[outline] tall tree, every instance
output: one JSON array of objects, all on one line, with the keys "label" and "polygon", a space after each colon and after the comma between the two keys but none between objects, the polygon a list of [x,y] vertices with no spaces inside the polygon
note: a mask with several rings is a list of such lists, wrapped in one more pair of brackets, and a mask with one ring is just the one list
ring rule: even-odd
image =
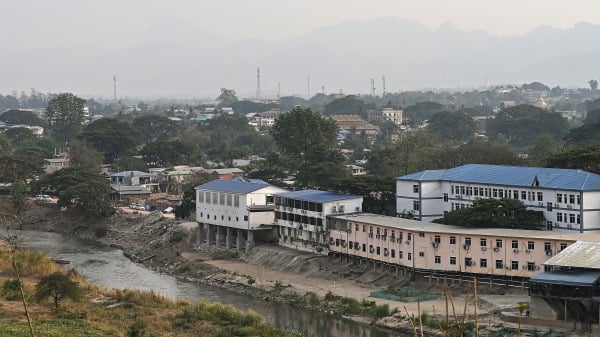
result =
[{"label": "tall tree", "polygon": [[271,133],[280,152],[288,164],[290,171],[297,172],[297,177],[300,183],[305,186],[320,186],[330,177],[347,174],[344,164],[344,159],[338,148],[336,135],[338,128],[334,121],[327,119],[309,109],[296,108],[280,116],[273,127]]},{"label": "tall tree", "polygon": [[49,296],[53,300],[54,310],[58,310],[61,301],[67,298],[75,300],[79,299],[82,295],[82,291],[78,284],[75,281],[71,280],[69,276],[60,272],[56,272],[42,278],[37,284],[35,294],[35,298],[39,300],[47,299]]},{"label": "tall tree", "polygon": [[12,128],[7,130],[3,133],[12,141],[13,146],[17,146],[24,141],[36,138],[36,137],[30,129],[23,127],[14,127]]},{"label": "tall tree", "polygon": [[221,106],[230,106],[235,102],[239,101],[238,100],[235,90],[231,89],[223,88],[221,88],[221,92],[217,99],[220,103],[218,104]]},{"label": "tall tree", "polygon": [[358,97],[353,95],[350,95],[345,97],[337,99],[325,105],[323,112],[323,114],[327,116],[339,114],[360,114],[366,114],[367,108],[367,104],[363,100]]},{"label": "tall tree", "polygon": [[138,130],[143,136],[144,142],[148,143],[158,141],[170,141],[179,137],[181,133],[181,127],[176,123],[165,116],[151,115],[144,115],[134,119],[132,123],[134,128]]},{"label": "tall tree", "polygon": [[61,93],[49,101],[46,111],[46,115],[50,128],[51,133],[53,137],[62,142],[70,140],[76,136],[82,128],[82,124],[84,120],[84,110],[85,100],[78,97],[70,93]]},{"label": "tall tree", "polygon": [[475,128],[475,124],[472,118],[464,113],[458,112],[442,111],[432,116],[429,122],[429,126],[430,130],[441,135],[441,136],[459,141],[466,141],[474,137]]},{"label": "tall tree", "polygon": [[74,167],[85,167],[97,172],[101,172],[101,166],[103,157],[102,154],[84,140],[77,139],[72,141],[69,147],[69,157],[70,165]]},{"label": "tall tree", "polygon": [[598,81],[594,79],[590,80],[589,79],[588,83],[590,87],[590,88],[594,93],[598,88]]},{"label": "tall tree", "polygon": [[142,143],[142,136],[140,132],[135,129],[129,124],[116,118],[102,118],[91,123],[84,128],[79,137],[87,142],[104,155],[104,158],[107,163],[112,163],[121,155],[129,155],[134,154],[137,150],[137,146]]},{"label": "tall tree", "polygon": [[47,127],[47,122],[40,118],[38,116],[36,113],[30,111],[18,110],[10,110],[5,112],[0,115],[0,121],[1,121],[7,124],[13,124],[18,125],[22,124],[25,125],[36,126]]}]

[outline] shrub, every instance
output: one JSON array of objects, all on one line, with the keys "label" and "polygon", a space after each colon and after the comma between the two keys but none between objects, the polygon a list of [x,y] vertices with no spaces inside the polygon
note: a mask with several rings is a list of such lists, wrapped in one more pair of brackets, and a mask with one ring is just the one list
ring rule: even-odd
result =
[{"label": "shrub", "polygon": [[253,285],[256,281],[253,277],[249,276],[247,280],[248,285]]},{"label": "shrub", "polygon": [[97,238],[101,238],[105,237],[108,233],[108,227],[105,225],[99,225],[94,227],[94,233]]},{"label": "shrub", "polygon": [[174,232],[173,232],[169,240],[169,243],[173,244],[181,242],[183,239],[187,237],[187,233],[186,233],[183,231],[178,230]]},{"label": "shrub", "polygon": [[314,305],[318,303],[319,301],[318,295],[314,292],[308,292],[304,295],[304,299],[305,303],[307,303],[311,305]]},{"label": "shrub", "polygon": [[5,299],[10,301],[17,300],[20,298],[20,291],[22,284],[22,282],[17,279],[8,279],[3,282],[1,295],[5,298]]}]

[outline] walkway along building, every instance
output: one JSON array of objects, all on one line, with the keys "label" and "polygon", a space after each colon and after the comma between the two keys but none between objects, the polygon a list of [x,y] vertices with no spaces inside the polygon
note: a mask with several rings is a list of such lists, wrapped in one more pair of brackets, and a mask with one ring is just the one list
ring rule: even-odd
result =
[{"label": "walkway along building", "polygon": [[580,170],[493,165],[470,164],[450,169],[422,171],[396,178],[397,213],[413,212],[415,219],[429,222],[442,217],[450,211],[471,206],[474,200],[481,198],[505,198],[521,200],[529,210],[542,211],[546,219],[545,228],[551,230],[595,231],[600,230],[600,175]]},{"label": "walkway along building", "polygon": [[362,212],[363,196],[343,194],[317,190],[303,190],[292,192],[280,193],[275,198],[275,220],[279,230],[279,244],[291,248],[323,254],[328,254],[330,230],[326,221],[328,215]]},{"label": "walkway along building", "polygon": [[[478,277],[508,279],[526,283],[531,276],[544,270],[543,263],[581,238],[581,234],[568,232],[555,232],[528,230],[486,229],[451,226],[373,214],[360,214],[332,215],[327,220],[330,231],[329,250],[334,253],[397,267],[404,273],[423,273],[441,277]],[[587,233],[586,238],[595,237],[600,241],[600,235]]]},{"label": "walkway along building", "polygon": [[198,244],[204,243],[228,249],[234,248],[239,251],[244,247],[247,252],[254,244],[256,235],[260,235],[263,240],[276,240],[277,233],[274,226],[274,195],[288,190],[273,186],[261,180],[238,177],[230,180],[215,180],[196,187],[196,221],[198,222],[197,239]]}]

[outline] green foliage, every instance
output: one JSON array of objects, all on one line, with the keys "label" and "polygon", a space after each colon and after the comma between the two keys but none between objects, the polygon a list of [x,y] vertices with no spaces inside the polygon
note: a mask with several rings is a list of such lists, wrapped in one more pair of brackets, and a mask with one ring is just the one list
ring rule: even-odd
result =
[{"label": "green foliage", "polygon": [[325,105],[323,112],[324,115],[328,116],[340,114],[357,114],[359,115],[366,114],[367,108],[367,104],[363,100],[356,96],[352,95],[348,95],[348,96],[341,98],[335,100]]},{"label": "green foliage", "polygon": [[137,150],[137,146],[141,144],[142,140],[142,134],[126,122],[120,120],[115,118],[102,118],[91,123],[85,127],[78,138],[85,141],[94,147],[98,151],[104,155],[104,158],[107,163],[113,163],[120,155],[130,155],[135,154]]},{"label": "green foliage", "polygon": [[9,154],[12,150],[12,144],[10,139],[5,135],[0,133],[0,155],[5,155]]},{"label": "green foliage", "polygon": [[370,213],[396,215],[396,207],[395,184],[393,179],[378,175],[365,175],[363,176],[355,176],[334,178],[327,186],[327,188],[341,193],[359,195],[363,196],[363,204],[362,211]]},{"label": "green foliage", "polygon": [[145,163],[152,166],[173,166],[186,164],[189,165],[193,165],[201,163],[203,154],[198,144],[176,140],[177,141],[159,141],[147,144],[140,152]]},{"label": "green foliage", "polygon": [[[96,337],[107,336],[104,332],[90,327],[82,319],[35,319],[34,332],[35,336],[53,337],[76,336]],[[29,336],[29,328],[26,322],[10,322],[10,324],[4,324],[0,321],[0,337]]]},{"label": "green foliage", "polygon": [[203,184],[207,182],[207,178],[197,178],[183,186],[183,196],[181,204],[175,208],[174,214],[177,219],[184,219],[190,216],[192,211],[196,210],[196,192],[195,187],[199,185]]},{"label": "green foliage", "polygon": [[459,209],[449,212],[444,218],[436,220],[436,222],[458,226],[480,228],[499,228],[522,229],[538,229],[544,220],[543,212],[527,210],[521,201],[513,199],[479,199],[474,201],[472,207],[463,209]]},{"label": "green foliage", "polygon": [[180,230],[176,230],[178,231],[173,232],[169,240],[169,243],[172,244],[178,243],[188,236],[189,235],[185,232]]},{"label": "green foliage", "polygon": [[235,90],[225,88],[221,88],[221,92],[217,99],[220,103],[219,106],[223,106],[230,107],[233,103],[238,101],[238,99]]},{"label": "green foliage", "polygon": [[546,133],[551,135],[557,141],[561,140],[568,132],[568,126],[567,122],[559,113],[551,112],[529,105],[521,105],[505,109],[496,115],[496,118],[488,120],[487,127],[487,135],[493,140],[502,137],[506,137],[510,145],[517,146],[524,146],[531,145],[538,135]]},{"label": "green foliage", "polygon": [[52,136],[61,142],[69,141],[77,135],[81,129],[84,118],[84,108],[85,100],[82,99],[70,93],[61,93],[49,101],[46,111],[46,115]]},{"label": "green foliage", "polygon": [[561,152],[553,155],[546,159],[546,167],[553,167],[575,169],[579,169],[595,173],[600,173],[600,141],[591,145],[579,147]]},{"label": "green foliage", "polygon": [[13,146],[17,146],[21,143],[26,140],[31,140],[36,138],[36,137],[30,129],[23,127],[14,127],[9,129],[4,132],[4,135],[10,139]]},{"label": "green foliage", "polygon": [[11,182],[28,179],[32,178],[39,174],[43,171],[43,159],[19,155],[0,155],[0,182]]},{"label": "green foliage", "polygon": [[103,157],[101,153],[99,152],[92,146],[84,140],[76,139],[70,143],[69,148],[69,158],[70,166],[75,167],[83,167],[97,172],[101,172],[101,166]]},{"label": "green foliage", "polygon": [[52,158],[54,151],[57,146],[55,142],[49,138],[45,137],[43,138],[27,139],[21,142],[15,147],[14,154],[19,156],[32,157],[40,159]]},{"label": "green foliage", "polygon": [[334,121],[322,118],[319,114],[308,109],[296,108],[278,118],[271,132],[282,157],[282,162],[287,164],[286,169],[291,172],[297,172],[296,176],[299,183],[306,187],[318,187],[326,185],[328,181],[335,177],[348,173],[344,166],[344,159],[337,147],[336,133],[338,128]]},{"label": "green foliage", "polygon": [[274,103],[260,103],[244,100],[236,101],[230,104],[236,114],[243,114],[252,113],[263,112],[279,108],[279,105]]},{"label": "green foliage", "polygon": [[14,209],[17,214],[21,212],[25,207],[27,199],[27,184],[23,181],[15,181],[13,184],[11,194],[11,203]]},{"label": "green foliage", "polygon": [[47,127],[47,122],[40,118],[39,118],[37,114],[31,111],[19,110],[8,110],[0,115],[0,120],[6,124],[23,125],[36,126]]},{"label": "green foliage", "polygon": [[177,139],[181,134],[182,131],[180,125],[164,116],[150,115],[144,115],[134,119],[132,123],[134,128],[138,130],[142,135],[144,142],[169,141]]},{"label": "green foliage", "polygon": [[35,190],[40,191],[50,191],[58,194],[59,199],[57,203],[58,207],[70,207],[82,210],[84,212],[89,214],[107,217],[113,214],[114,210],[110,202],[110,196],[111,190],[109,182],[100,174],[88,168],[80,167],[71,167],[59,170],[39,180],[35,185]]},{"label": "green foliage", "polygon": [[248,275],[247,281],[248,285],[253,285],[256,281],[253,277],[249,276]]},{"label": "green foliage", "polygon": [[127,333],[127,337],[141,337],[145,336],[145,333],[146,325],[143,321],[137,320],[128,328]]},{"label": "green foliage", "polygon": [[461,112],[455,112],[444,111],[434,114],[429,121],[429,129],[445,138],[449,138],[463,142],[473,138],[475,131],[475,123],[471,117]]},{"label": "green foliage", "polygon": [[13,301],[21,299],[21,287],[23,286],[22,282],[18,279],[6,279],[3,283],[0,292],[1,296],[5,298],[6,300]]},{"label": "green foliage", "polygon": [[121,156],[117,159],[116,159],[113,165],[116,171],[148,171],[148,166],[143,159],[136,156]]},{"label": "green foliage", "polygon": [[429,120],[434,115],[444,110],[444,106],[440,103],[428,101],[420,102],[413,105],[409,106],[404,110],[408,117],[414,121],[420,121]]},{"label": "green foliage", "polygon": [[56,272],[42,278],[36,286],[35,297],[38,300],[44,300],[49,297],[53,300],[54,309],[58,310],[60,302],[65,299],[79,300],[83,293],[76,281],[71,280],[69,276],[60,272]]},{"label": "green foliage", "polygon": [[600,120],[575,128],[571,129],[564,139],[567,145],[574,146],[580,146],[589,145],[600,141]]},{"label": "green foliage", "polygon": [[98,225],[94,227],[94,231],[95,237],[100,238],[101,238],[105,237],[108,233],[108,227],[105,225]]}]

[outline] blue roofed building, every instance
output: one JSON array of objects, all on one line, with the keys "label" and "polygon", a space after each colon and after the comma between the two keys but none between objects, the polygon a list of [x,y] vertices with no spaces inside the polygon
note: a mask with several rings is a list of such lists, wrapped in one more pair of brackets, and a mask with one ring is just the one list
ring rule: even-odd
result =
[{"label": "blue roofed building", "polygon": [[335,215],[351,213],[358,213],[362,211],[363,196],[341,194],[319,190],[302,190],[298,191],[281,193],[275,196],[275,221],[279,228],[279,244],[291,248],[323,254],[327,254],[330,238],[326,219],[328,215]]},{"label": "blue roofed building", "polygon": [[444,217],[446,212],[471,206],[474,200],[481,198],[505,198],[521,200],[528,209],[543,212],[546,220],[545,230],[600,231],[600,175],[576,169],[567,169],[475,164],[469,164],[449,169],[421,171],[396,178],[397,213],[412,213],[415,219],[429,221]]},{"label": "blue roofed building", "polygon": [[229,180],[216,179],[196,187],[196,219],[199,225],[197,236],[198,244],[204,243],[237,250],[244,248],[249,249],[253,246],[256,239],[268,241],[277,239],[277,232],[274,223],[274,196],[278,193],[287,192],[287,190],[273,186],[261,180],[238,177]]}]

